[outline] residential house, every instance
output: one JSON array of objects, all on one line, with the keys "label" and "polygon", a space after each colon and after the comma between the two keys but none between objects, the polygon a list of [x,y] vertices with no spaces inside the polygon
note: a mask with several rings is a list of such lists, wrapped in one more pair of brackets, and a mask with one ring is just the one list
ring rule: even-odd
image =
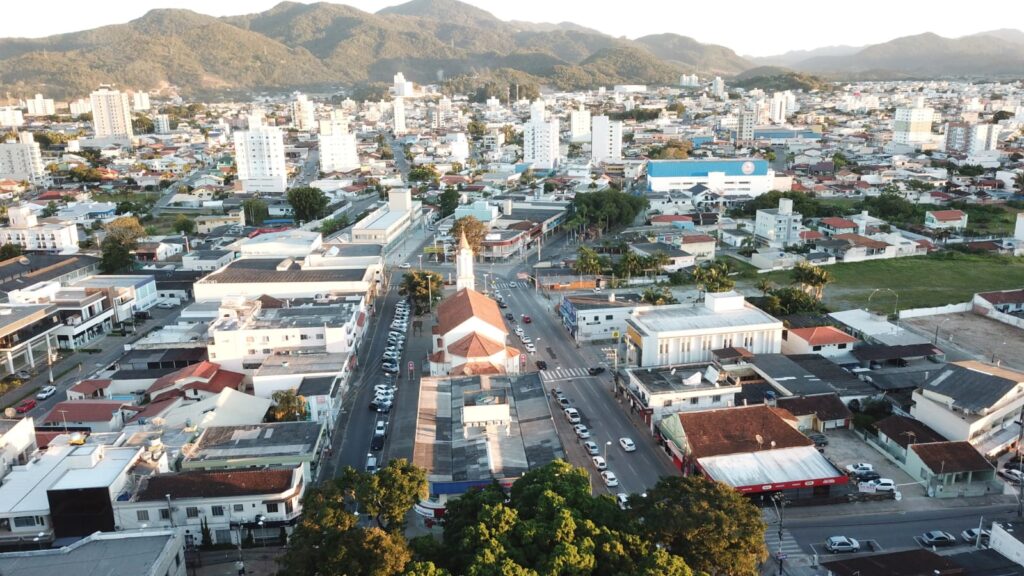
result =
[{"label": "residential house", "polygon": [[823,233],[827,237],[832,237],[841,234],[854,234],[858,232],[858,224],[850,219],[835,217],[826,217],[819,220],[818,230]]},{"label": "residential house", "polygon": [[937,210],[935,211],[927,211],[925,215],[925,219],[924,223],[925,227],[931,230],[954,230],[958,231],[966,229],[968,222],[968,214],[959,210]]},{"label": "residential house", "polygon": [[826,357],[837,357],[847,355],[858,341],[856,338],[832,326],[819,326],[815,327],[790,329],[782,332],[782,353],[787,355],[816,353]]},{"label": "residential house", "polygon": [[649,257],[659,253],[663,255],[667,258],[667,263],[661,266],[660,271],[670,273],[694,266],[696,262],[695,256],[668,244],[659,242],[657,243],[632,243],[628,244],[629,250],[637,254],[642,257]]},{"label": "residential house", "polygon": [[798,419],[798,429],[819,432],[832,429],[849,428],[852,423],[852,412],[836,393],[826,393],[801,396],[790,396],[780,397],[775,400],[775,405],[786,410]]}]

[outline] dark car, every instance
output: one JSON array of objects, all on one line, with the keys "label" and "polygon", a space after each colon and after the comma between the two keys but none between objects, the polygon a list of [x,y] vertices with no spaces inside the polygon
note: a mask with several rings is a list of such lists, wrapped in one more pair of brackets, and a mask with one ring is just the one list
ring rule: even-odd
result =
[{"label": "dark car", "polygon": [[522,321],[527,324],[528,324],[532,322],[532,318],[531,317],[527,315],[523,315],[522,317]]},{"label": "dark car", "polygon": [[545,370],[547,369],[547,365],[546,361],[542,360],[536,360],[535,364],[538,370]]},{"label": "dark car", "polygon": [[829,442],[827,437],[823,434],[819,433],[807,433],[808,438],[812,440],[817,447],[821,447],[828,446]]},{"label": "dark car", "polygon": [[592,367],[588,369],[588,373],[591,375],[597,375],[601,374],[605,371],[605,367]]},{"label": "dark car", "polygon": [[515,318],[513,314],[511,313],[506,313],[505,316],[505,318],[509,321],[514,323],[515,322]]},{"label": "dark car", "polygon": [[1016,470],[1024,472],[1024,463],[1018,458],[1014,458],[1003,464],[1003,469],[1009,469]]},{"label": "dark car", "polygon": [[854,480],[859,483],[862,482],[868,482],[881,479],[880,473],[873,471],[865,471],[853,475]]},{"label": "dark car", "polygon": [[385,440],[385,437],[380,435],[375,435],[371,441],[370,449],[373,451],[379,451],[383,449]]},{"label": "dark car", "polygon": [[508,308],[508,304],[507,304],[503,301],[499,301],[498,304],[499,308],[506,309],[504,308]]}]

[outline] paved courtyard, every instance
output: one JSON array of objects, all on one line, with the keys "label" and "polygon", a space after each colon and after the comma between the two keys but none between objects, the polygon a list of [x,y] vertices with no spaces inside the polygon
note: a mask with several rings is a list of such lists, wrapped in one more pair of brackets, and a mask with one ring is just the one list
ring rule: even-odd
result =
[{"label": "paved courtyard", "polygon": [[1024,350],[1024,330],[981,316],[968,312],[905,319],[900,322],[920,333],[933,338],[938,334],[938,346],[945,348],[951,344],[973,356],[978,360],[989,362],[994,360],[1011,369],[1024,370],[1024,359],[1018,351]]}]

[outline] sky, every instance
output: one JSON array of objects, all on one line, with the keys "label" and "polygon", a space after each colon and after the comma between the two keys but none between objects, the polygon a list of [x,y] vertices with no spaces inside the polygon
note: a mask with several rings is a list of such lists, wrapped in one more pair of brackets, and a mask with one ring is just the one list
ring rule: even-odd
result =
[{"label": "sky", "polygon": [[[819,0],[784,0],[773,2],[738,0],[729,3],[692,0],[632,0],[626,3],[601,0],[469,0],[473,4],[502,19],[541,22],[573,22],[615,36],[633,37],[668,32],[692,37],[701,42],[724,45],[741,55],[768,56],[790,51],[837,45],[862,46],[929,31],[943,36],[956,37],[1003,27],[1024,28],[1024,15],[1017,0],[989,0],[983,9],[946,11],[937,6],[925,7],[917,2],[895,2],[891,0],[863,0],[853,3],[832,3]],[[40,0],[39,4],[21,1],[5,5],[0,23],[0,37],[38,37],[127,22],[154,8],[185,8],[217,17],[263,11],[277,4],[278,0],[162,0]],[[343,3],[371,12],[402,2],[395,0],[349,0]]]}]

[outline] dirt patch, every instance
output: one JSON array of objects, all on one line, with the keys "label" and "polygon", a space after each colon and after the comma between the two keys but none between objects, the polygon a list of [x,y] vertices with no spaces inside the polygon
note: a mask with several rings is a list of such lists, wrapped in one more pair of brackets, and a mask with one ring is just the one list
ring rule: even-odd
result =
[{"label": "dirt patch", "polygon": [[938,335],[938,345],[951,345],[975,356],[980,360],[988,362],[996,361],[1009,368],[1024,371],[1024,361],[1019,354],[1024,348],[1024,331],[988,318],[967,312],[906,319],[900,321],[924,334]]}]

